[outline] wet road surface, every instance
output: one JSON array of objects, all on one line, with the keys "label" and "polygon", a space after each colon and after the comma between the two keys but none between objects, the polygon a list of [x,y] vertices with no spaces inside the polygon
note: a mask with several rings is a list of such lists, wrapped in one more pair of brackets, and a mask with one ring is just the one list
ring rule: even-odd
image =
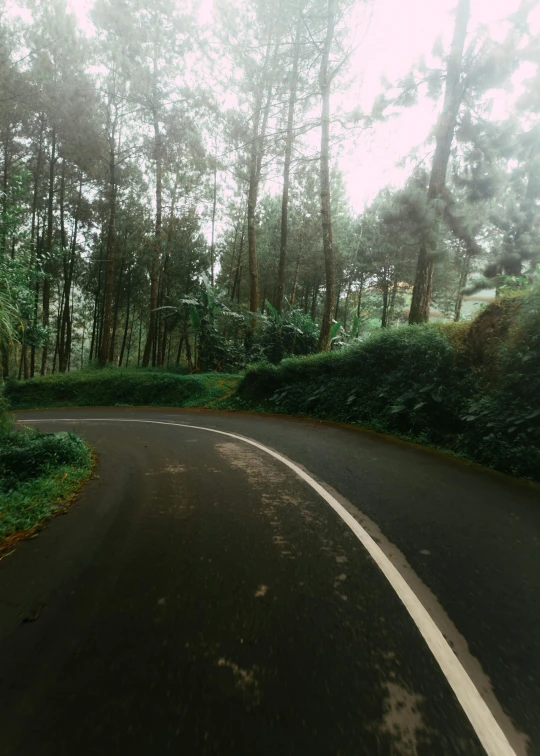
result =
[{"label": "wet road surface", "polygon": [[18,413],[21,422],[39,419],[41,430],[72,430],[86,438],[100,454],[97,474],[67,516],[55,519],[36,539],[22,543],[0,566],[0,754],[89,754],[303,754],[331,756],[354,754],[484,754],[486,747],[399,596],[354,533],[318,493],[280,460],[237,438],[178,425],[189,424],[246,436],[284,455],[321,482],[366,529],[401,572],[445,636],[505,735],[500,754],[540,753],[540,504],[537,490],[377,436],[313,422],[241,414],[117,408]]}]

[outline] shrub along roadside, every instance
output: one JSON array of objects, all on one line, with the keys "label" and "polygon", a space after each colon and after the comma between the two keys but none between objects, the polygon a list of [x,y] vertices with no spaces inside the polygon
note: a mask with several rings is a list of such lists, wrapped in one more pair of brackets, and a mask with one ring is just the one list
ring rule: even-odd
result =
[{"label": "shrub along roadside", "polygon": [[103,369],[45,376],[22,382],[12,380],[5,385],[5,396],[13,409],[33,409],[46,407],[147,405],[179,407],[190,407],[201,406],[230,394],[236,387],[240,377],[224,374],[181,375],[156,371],[114,369]]},{"label": "shrub along roadside", "polygon": [[5,550],[20,537],[33,531],[40,522],[58,512],[67,501],[71,500],[80,487],[90,476],[93,466],[92,453],[83,440],[70,433],[43,434],[31,429],[15,430],[10,423],[4,407],[0,408],[0,552]]},{"label": "shrub along roadside", "polygon": [[306,415],[360,425],[444,449],[507,473],[540,481],[540,289],[536,288],[523,295],[503,297],[494,301],[471,323],[417,326],[384,330],[353,347],[335,352],[285,360],[278,365],[258,363],[241,376],[214,374],[184,376],[151,371],[106,370],[50,376],[7,385],[6,393],[14,408],[99,405],[145,405],[253,410]]},{"label": "shrub along roadside", "polygon": [[240,382],[235,397],[227,402],[228,407],[253,408],[275,412],[304,414],[361,425],[448,450],[503,472],[540,481],[540,290],[536,287],[525,295],[500,298],[494,301],[470,324],[416,326],[383,331],[350,349],[299,359],[285,360],[278,365],[260,364],[249,370]]}]

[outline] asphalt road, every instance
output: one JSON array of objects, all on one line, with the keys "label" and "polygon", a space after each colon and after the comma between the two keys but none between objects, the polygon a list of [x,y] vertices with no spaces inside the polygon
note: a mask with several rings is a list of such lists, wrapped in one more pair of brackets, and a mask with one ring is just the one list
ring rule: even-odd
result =
[{"label": "asphalt road", "polygon": [[[0,565],[0,753],[12,756],[68,756],[132,754],[350,756],[387,754],[400,756],[540,754],[540,490],[380,436],[315,422],[245,414],[149,409],[100,408],[18,413],[21,422],[39,419],[41,430],[71,430],[87,438],[100,455],[97,473],[67,516],[57,518],[35,539],[23,542]],[[447,669],[426,640],[426,626],[434,621],[453,651]],[[416,597],[410,610],[384,570],[386,562],[398,570]],[[355,521],[373,538],[383,556],[377,561],[353,530]],[[284,455],[285,463],[260,447],[203,428],[242,435]],[[486,707],[474,718],[463,677]],[[424,626],[413,611],[416,604],[428,610]],[[457,683],[452,664],[462,672]],[[318,493],[309,480],[324,486]]]}]

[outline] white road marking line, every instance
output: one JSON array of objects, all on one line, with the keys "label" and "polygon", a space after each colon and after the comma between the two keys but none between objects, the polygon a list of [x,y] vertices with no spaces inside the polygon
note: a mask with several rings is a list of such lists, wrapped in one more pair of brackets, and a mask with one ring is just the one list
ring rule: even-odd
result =
[{"label": "white road marking line", "polygon": [[424,639],[455,694],[488,756],[517,756],[492,713],[434,621],[403,577],[368,533],[338,501],[307,473],[294,463],[270,448],[254,440],[237,434],[206,427],[173,422],[112,418],[64,418],[58,419],[24,420],[23,423],[62,422],[129,422],[166,425],[206,431],[230,437],[249,444],[263,451],[283,463],[320,495],[350,528],[368,552],[384,575],[404,605]]}]

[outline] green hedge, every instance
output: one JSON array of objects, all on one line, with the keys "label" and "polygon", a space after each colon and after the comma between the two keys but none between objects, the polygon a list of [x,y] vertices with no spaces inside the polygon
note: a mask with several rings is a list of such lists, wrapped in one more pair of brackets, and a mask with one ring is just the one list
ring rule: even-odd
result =
[{"label": "green hedge", "polygon": [[342,351],[283,361],[279,366],[259,365],[248,371],[238,387],[237,394],[242,401],[262,403],[280,412],[308,414],[352,423],[369,424],[385,431],[407,433],[440,444],[450,433],[459,434],[465,426],[463,419],[468,397],[474,395],[476,383],[467,363],[453,348],[444,330],[440,327],[424,326],[386,330],[358,345]]},{"label": "green hedge", "polygon": [[275,412],[304,414],[362,425],[447,449],[499,470],[540,481],[540,290],[536,288],[525,295],[501,298],[490,305],[471,324],[413,326],[382,331],[354,347],[311,357],[285,360],[278,366],[263,364],[252,367],[244,376],[237,389],[236,407],[252,407]]},{"label": "green hedge", "polygon": [[90,450],[80,438],[70,433],[42,434],[37,431],[28,429],[23,430],[5,429],[0,434],[0,550],[4,538],[28,531],[45,518],[53,514],[63,502],[71,498],[78,488],[90,475],[93,463]]},{"label": "green hedge", "polygon": [[30,409],[48,407],[81,406],[145,405],[185,407],[202,405],[220,398],[233,391],[238,381],[238,377],[223,374],[183,375],[155,371],[104,369],[52,375],[24,381],[11,381],[6,384],[5,395],[13,409]]}]

